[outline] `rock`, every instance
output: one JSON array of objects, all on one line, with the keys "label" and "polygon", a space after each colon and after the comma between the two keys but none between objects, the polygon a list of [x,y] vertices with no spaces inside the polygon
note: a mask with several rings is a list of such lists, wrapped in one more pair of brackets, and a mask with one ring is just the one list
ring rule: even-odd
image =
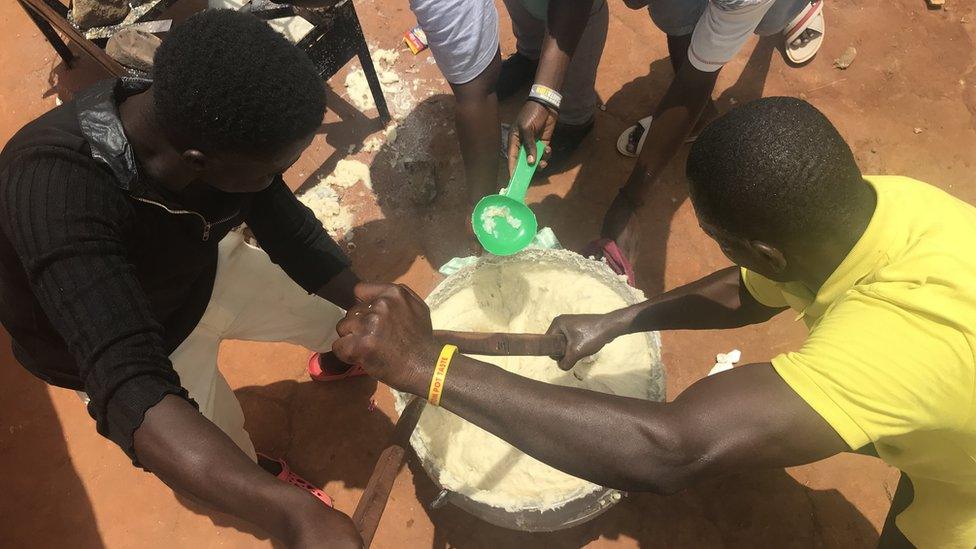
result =
[{"label": "rock", "polygon": [[406,187],[408,198],[413,204],[420,206],[424,206],[432,204],[436,198],[437,194],[437,184],[436,171],[433,163],[428,160],[404,160],[403,166],[407,176]]},{"label": "rock", "polygon": [[105,51],[110,56],[124,66],[136,69],[145,72],[151,72],[154,53],[161,43],[161,39],[150,33],[136,29],[126,28],[113,35],[108,41]]},{"label": "rock", "polygon": [[84,31],[94,27],[111,25],[122,21],[129,12],[130,8],[126,0],[72,0],[72,18],[75,24]]},{"label": "rock", "polygon": [[846,70],[853,62],[857,54],[856,48],[852,46],[848,46],[840,57],[834,60],[833,66],[841,70]]}]

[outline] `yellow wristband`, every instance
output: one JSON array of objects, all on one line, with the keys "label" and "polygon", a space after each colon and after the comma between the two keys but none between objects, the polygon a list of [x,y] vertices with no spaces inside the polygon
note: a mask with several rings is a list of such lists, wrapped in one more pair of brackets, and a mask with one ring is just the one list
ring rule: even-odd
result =
[{"label": "yellow wristband", "polygon": [[456,346],[448,344],[443,346],[435,366],[430,385],[428,399],[429,405],[438,406],[444,389],[446,375],[454,355],[458,350]]}]

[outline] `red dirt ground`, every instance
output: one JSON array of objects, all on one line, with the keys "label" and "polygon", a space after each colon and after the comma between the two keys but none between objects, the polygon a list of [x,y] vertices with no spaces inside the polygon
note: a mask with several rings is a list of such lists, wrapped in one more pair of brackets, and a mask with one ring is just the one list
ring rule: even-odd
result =
[{"label": "red dirt ground", "polygon": [[[908,174],[976,203],[976,70],[974,8],[969,2],[951,0],[943,11],[928,11],[921,0],[827,0],[827,37],[820,55],[805,68],[789,68],[773,40],[753,41],[721,74],[717,95],[720,110],[761,95],[799,95],[823,109],[849,140],[865,173]],[[400,474],[375,541],[375,547],[716,547],[872,547],[897,480],[897,472],[868,457],[845,455],[804,467],[738,475],[711,481],[670,498],[636,493],[594,522],[551,535],[530,535],[491,527],[454,508],[426,511],[433,489],[421,471],[406,469]],[[153,476],[134,470],[117,448],[97,435],[81,403],[71,391],[49,388],[16,365],[3,336],[0,375],[5,392],[0,405],[0,547],[257,547],[271,544],[266,535],[229,518],[186,506]],[[333,495],[339,508],[351,513],[396,418],[388,389],[366,378],[335,385],[313,385],[302,370],[307,352],[287,344],[225,343],[220,365],[242,400],[257,449],[287,458],[295,469]],[[440,280],[434,269],[454,254],[463,210],[457,147],[450,129],[451,96],[424,52],[415,58],[406,52],[395,65],[405,80],[415,80],[424,99],[406,118],[398,143],[434,157],[439,173],[439,195],[433,207],[420,208],[401,201],[401,179],[388,166],[400,154],[387,145],[377,152],[373,170],[375,199],[358,186],[342,198],[356,213],[354,264],[366,279],[405,281],[424,295]],[[633,164],[614,152],[615,136],[659,99],[670,76],[664,39],[643,12],[632,12],[616,0],[611,2],[611,30],[597,85],[605,106],[592,136],[575,157],[576,166],[533,187],[528,195],[543,223],[552,226],[567,247],[578,247],[596,234],[601,214]],[[68,71],[14,1],[0,4],[0,144],[21,126],[103,74],[87,59]],[[656,197],[643,214],[644,240],[638,267],[640,287],[650,294],[686,282],[727,264],[721,253],[697,226],[685,193],[679,157],[661,179]],[[741,348],[745,361],[760,361],[798,345],[805,331],[786,314],[765,326],[720,333],[665,333],[664,355],[671,398],[708,371],[715,353]],[[294,188],[317,181],[347,155],[369,163],[372,154],[354,151],[378,126],[342,101],[344,72],[333,78],[332,111],[313,145],[286,178]],[[406,2],[356,1],[368,41],[383,48],[398,48],[400,33],[415,24]],[[832,61],[850,44],[858,49],[857,59],[846,72],[832,68]],[[502,6],[502,54],[512,52],[515,44]],[[421,231],[403,230],[410,215],[426,220]],[[428,127],[429,140],[409,130],[412,120]],[[179,15],[191,12],[200,3],[188,0]],[[379,407],[367,411],[372,396]]]}]

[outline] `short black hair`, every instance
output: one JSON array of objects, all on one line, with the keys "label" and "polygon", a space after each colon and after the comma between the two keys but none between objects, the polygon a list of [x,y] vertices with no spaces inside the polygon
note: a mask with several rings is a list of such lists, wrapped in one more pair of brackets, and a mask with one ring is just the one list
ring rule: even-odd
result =
[{"label": "short black hair", "polygon": [[325,112],[325,86],[308,56],[257,17],[231,10],[210,10],[192,16],[172,30],[154,55],[153,84],[155,118],[170,137],[184,146],[191,145],[206,151],[252,153],[273,153],[311,133],[320,126]]},{"label": "short black hair", "polygon": [[783,246],[816,242],[837,235],[853,226],[862,216],[864,192],[870,193],[849,147],[837,130],[823,114],[807,102],[790,97],[768,97],[747,103],[718,118],[704,130],[691,148],[686,167],[690,194],[698,216],[738,237],[763,240],[769,243]]}]

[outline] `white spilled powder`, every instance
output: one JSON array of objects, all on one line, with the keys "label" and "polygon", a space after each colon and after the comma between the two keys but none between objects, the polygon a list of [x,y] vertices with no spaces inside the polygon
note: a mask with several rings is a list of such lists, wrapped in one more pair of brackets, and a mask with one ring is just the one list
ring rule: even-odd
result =
[{"label": "white spilled powder", "polygon": [[517,230],[521,227],[521,221],[512,215],[510,209],[506,206],[489,206],[484,209],[480,217],[481,223],[485,231],[492,234],[497,237],[498,235],[495,230],[497,226],[496,218],[501,218],[513,228]]},{"label": "white spilled powder", "polygon": [[735,349],[727,353],[720,353],[716,355],[716,362],[708,374],[709,376],[730,370],[741,360],[741,351]]},{"label": "white spilled powder", "polygon": [[333,238],[340,238],[350,234],[353,228],[354,218],[351,212],[342,206],[337,192],[329,185],[321,183],[298,195],[299,200],[313,211]]},{"label": "white spilled powder", "polygon": [[348,189],[361,180],[367,188],[372,189],[372,186],[369,166],[362,162],[351,159],[342,159],[337,164],[333,172],[322,179],[322,183],[341,189]]},{"label": "white spilled powder", "polygon": [[[413,92],[417,89],[417,81],[414,81],[412,86],[404,83],[395,69],[395,64],[399,57],[399,52],[392,49],[376,49],[371,51],[374,66],[389,109],[394,118],[401,119],[409,114],[418,103]],[[362,111],[368,111],[376,108],[373,99],[365,73],[361,67],[355,66],[347,75],[344,83],[349,101],[358,109]]]},{"label": "white spilled powder", "polygon": [[[431,316],[435,328],[466,331],[544,333],[555,316],[566,313],[603,313],[629,305],[643,296],[628,288],[622,292],[634,292],[630,303],[609,285],[616,282],[609,270],[594,261],[587,269],[568,269],[566,264],[535,259],[541,251],[524,253],[529,260],[493,263],[483,261],[462,277],[463,270],[449,278],[435,293],[446,293],[441,288],[453,286],[438,306],[432,298]],[[433,465],[439,484],[449,490],[465,495],[478,502],[512,511],[528,509],[551,509],[598,490],[599,486],[559,471],[523,453],[502,440],[442,408],[427,406],[411,440],[419,456]],[[580,362],[573,370],[564,373],[549,357],[476,357],[519,375],[548,383],[582,388],[636,398],[663,398],[663,380],[660,373],[659,350],[650,343],[658,341],[641,333],[617,338],[589,360]],[[546,251],[540,258],[568,255],[586,261],[570,252]]]},{"label": "white spilled powder", "polygon": [[385,142],[383,138],[378,136],[375,136],[370,138],[363,143],[362,151],[366,153],[371,153],[379,151],[384,143]]}]

